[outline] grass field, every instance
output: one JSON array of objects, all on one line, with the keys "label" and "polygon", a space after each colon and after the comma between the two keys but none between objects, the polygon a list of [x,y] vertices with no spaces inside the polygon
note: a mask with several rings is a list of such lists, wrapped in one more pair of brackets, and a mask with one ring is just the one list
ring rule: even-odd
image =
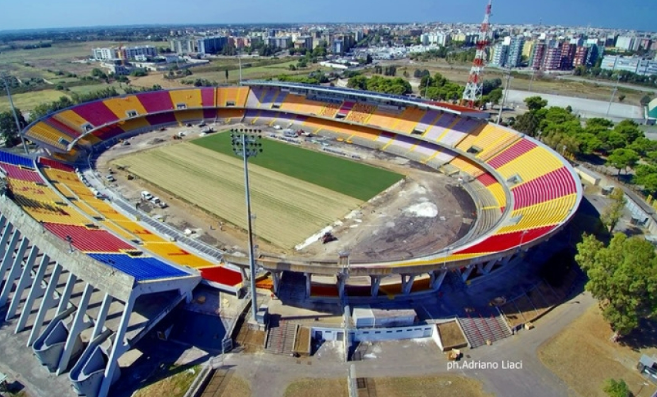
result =
[{"label": "grass field", "polygon": [[[156,185],[178,197],[241,228],[246,228],[242,161],[234,155],[225,155],[189,142],[184,142],[143,152],[115,160],[113,164],[126,166],[130,172]],[[255,232],[259,237],[284,248],[291,248],[358,206],[362,201],[344,194],[253,164],[250,168],[250,176],[253,211],[256,215]]]},{"label": "grass field", "polygon": [[374,378],[376,393],[377,397],[403,397],[407,396],[420,397],[449,397],[453,396],[466,397],[493,397],[489,394],[484,392],[480,381],[462,376],[443,375],[441,376],[405,377],[391,378]]},{"label": "grass field", "polygon": [[[246,68],[242,69],[242,79],[263,79],[272,78],[281,75],[308,75],[310,72],[321,69],[318,65],[311,65],[305,69],[293,71],[289,70],[289,65],[296,64],[296,61],[287,61],[276,64]],[[204,71],[205,67],[200,67],[191,69],[194,74],[185,78],[186,80],[203,79],[215,81],[219,84],[233,84],[239,81],[239,70],[230,70],[228,81],[225,77],[225,71]],[[158,84],[165,88],[189,87],[189,85],[182,84],[180,79],[169,80],[164,78],[164,73],[152,72],[150,75],[131,79],[133,86],[148,87]],[[212,65],[217,66],[213,61]]]},{"label": "grass field", "polygon": [[341,378],[339,379],[304,379],[293,382],[285,389],[284,397],[347,397],[349,396],[346,379]]},{"label": "grass field", "polygon": [[[29,111],[41,103],[46,102],[51,102],[57,100],[62,96],[69,96],[62,92],[54,90],[43,90],[41,91],[24,93],[12,95],[12,99],[15,106],[24,112]],[[0,96],[0,113],[9,109],[9,103],[6,96]]]},{"label": "grass field", "polygon": [[[635,397],[650,397],[655,390],[654,384],[643,385],[644,379],[636,369],[636,364],[642,353],[650,355],[655,353],[654,343],[650,340],[641,342],[639,346],[650,346],[651,348],[634,349],[629,346],[613,343],[608,338],[614,333],[603,319],[598,306],[592,306],[579,318],[571,325],[539,347],[538,356],[543,364],[558,376],[580,395],[585,396],[608,396],[602,390],[603,383],[607,378],[624,379]],[[646,335],[651,340],[654,336],[654,332],[645,331]]]},{"label": "grass field", "polygon": [[[343,194],[363,201],[367,201],[403,178],[400,174],[319,152],[309,150],[273,140],[263,139],[263,154],[251,159],[250,162],[269,169]],[[192,141],[197,145],[227,155],[234,156],[231,144],[231,137],[229,133],[220,133]]]},{"label": "grass field", "polygon": [[[365,396],[390,397],[450,397],[454,396],[465,397],[492,397],[483,391],[482,383],[474,379],[451,375],[443,375],[441,376],[404,377],[373,378],[374,390],[369,389],[369,394],[363,389],[361,395]],[[284,393],[284,397],[348,397],[348,389],[345,379],[339,379],[301,379],[290,384]]]},{"label": "grass field", "polygon": [[[169,371],[161,371],[155,375],[156,380],[138,390],[133,397],[153,397],[165,395],[171,397],[180,397],[184,396],[201,369],[200,364],[189,368],[174,366],[169,367]],[[170,372],[174,374],[169,376]]]}]

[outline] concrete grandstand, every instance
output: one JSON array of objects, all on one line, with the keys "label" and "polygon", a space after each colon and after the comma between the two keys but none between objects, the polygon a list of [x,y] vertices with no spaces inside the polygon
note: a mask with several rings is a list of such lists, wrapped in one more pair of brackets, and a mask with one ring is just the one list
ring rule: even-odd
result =
[{"label": "concrete grandstand", "polygon": [[[274,292],[279,291],[285,271],[305,278],[306,296],[311,297],[313,286],[334,291],[337,298],[349,295],[378,297],[381,284],[393,280],[399,294],[438,291],[448,272],[457,272],[463,280],[487,274],[510,261],[515,256],[559,232],[573,216],[583,196],[579,178],[570,164],[547,146],[513,130],[486,121],[480,112],[398,96],[344,89],[252,80],[241,87],[198,88],[141,93],[86,103],[48,115],[25,128],[23,135],[43,148],[39,156],[25,157],[0,152],[0,166],[5,176],[5,193],[0,199],[1,255],[0,280],[4,281],[0,299],[0,307],[8,303],[6,319],[19,315],[16,332],[33,323],[29,342],[40,361],[58,374],[68,370],[72,383],[81,394],[105,397],[118,375],[116,360],[201,282],[235,293],[240,290],[248,264],[245,258],[226,254],[173,236],[124,202],[102,198],[89,188],[87,154],[103,151],[122,139],[173,124],[203,121],[239,122],[250,125],[282,125],[348,141],[354,144],[408,158],[454,177],[470,193],[477,207],[477,222],[466,236],[434,253],[416,258],[371,262],[349,262],[285,258],[262,253],[256,263],[271,274]],[[333,285],[316,285],[312,275],[334,276]],[[369,287],[349,284],[349,277],[370,277]],[[106,320],[108,313],[123,312],[116,324]],[[88,309],[93,301],[102,301],[99,308]],[[39,303],[37,314],[30,312]]]}]

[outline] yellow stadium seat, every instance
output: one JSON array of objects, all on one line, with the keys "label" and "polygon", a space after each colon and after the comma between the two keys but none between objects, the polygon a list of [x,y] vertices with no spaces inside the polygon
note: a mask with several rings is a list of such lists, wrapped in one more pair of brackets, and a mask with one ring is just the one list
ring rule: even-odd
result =
[{"label": "yellow stadium seat", "polygon": [[201,89],[186,89],[184,90],[173,90],[169,92],[171,97],[172,102],[175,109],[179,108],[179,105],[185,105],[187,109],[199,108],[203,108],[202,104]]},{"label": "yellow stadium seat", "polygon": [[372,114],[376,110],[376,106],[372,105],[364,104],[360,103],[356,103],[345,119],[347,121],[348,121],[360,124],[367,124],[368,120]]},{"label": "yellow stadium seat", "polygon": [[422,118],[426,112],[425,110],[413,107],[408,107],[400,115],[397,123],[393,125],[392,129],[404,133],[408,134],[412,133],[415,128]]},{"label": "yellow stadium seat", "polygon": [[133,111],[138,113],[138,115],[144,115],[148,114],[148,113],[137,97],[133,95],[127,95],[129,96],[114,98],[110,98],[103,101],[104,104],[120,119],[128,119],[128,111]]},{"label": "yellow stadium seat", "polygon": [[72,110],[67,110],[54,114],[53,117],[59,121],[80,132],[84,132],[82,126],[89,123],[88,121],[76,113]]},{"label": "yellow stadium seat", "polygon": [[553,171],[563,166],[559,159],[542,147],[538,146],[523,154],[496,170],[506,179],[508,179],[515,175],[519,175],[523,182],[528,182],[538,177]]}]

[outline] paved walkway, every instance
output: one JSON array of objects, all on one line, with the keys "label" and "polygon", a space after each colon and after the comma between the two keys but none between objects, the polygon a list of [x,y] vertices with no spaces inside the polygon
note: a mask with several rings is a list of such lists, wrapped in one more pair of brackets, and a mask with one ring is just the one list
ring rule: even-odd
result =
[{"label": "paved walkway", "polygon": [[[587,293],[582,293],[546,315],[536,323],[536,328],[530,331],[522,331],[513,337],[497,342],[493,345],[465,351],[465,356],[459,363],[472,363],[490,366],[497,363],[498,369],[450,369],[444,354],[430,340],[389,342],[377,344],[380,350],[367,359],[354,363],[357,377],[428,376],[446,374],[459,374],[483,381],[485,390],[498,396],[513,397],[523,397],[527,396],[546,397],[566,396],[574,392],[541,363],[537,356],[537,351],[540,345],[551,338],[586,311],[596,301]],[[283,396],[286,388],[290,383],[303,378],[333,378],[346,376],[349,364],[338,361],[338,355],[297,359],[289,357],[267,354],[246,355],[230,354],[225,358],[224,365],[232,367],[237,375],[247,380],[251,385],[253,397]],[[501,368],[503,363],[522,363],[522,368],[514,369]]]}]

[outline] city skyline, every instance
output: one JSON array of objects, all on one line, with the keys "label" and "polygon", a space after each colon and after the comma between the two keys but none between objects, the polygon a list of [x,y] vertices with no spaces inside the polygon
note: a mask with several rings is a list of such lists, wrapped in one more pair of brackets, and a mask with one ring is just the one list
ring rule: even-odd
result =
[{"label": "city skyline", "polygon": [[[438,1],[430,4],[423,0],[409,0],[405,3],[403,15],[399,13],[399,3],[388,0],[366,0],[355,2],[343,0],[312,2],[301,5],[295,0],[283,0],[273,3],[262,0],[253,0],[248,3],[218,2],[209,7],[207,2],[196,0],[187,1],[184,8],[171,12],[176,4],[167,0],[142,0],[137,3],[126,0],[117,0],[111,3],[84,3],[77,0],[62,0],[58,2],[48,2],[44,0],[35,0],[31,2],[15,2],[5,5],[3,15],[0,19],[1,30],[38,29],[133,25],[237,24],[292,23],[418,23],[434,22],[455,23],[479,23],[483,17],[487,0]],[[657,11],[657,3],[638,0],[626,0],[621,8],[616,7],[616,2],[611,0],[581,0],[576,2],[564,0],[528,4],[525,0],[499,0],[493,2],[493,24],[534,24],[570,26],[587,26],[614,29],[648,31],[654,28],[653,17]],[[24,18],[16,15],[30,16]]]}]

